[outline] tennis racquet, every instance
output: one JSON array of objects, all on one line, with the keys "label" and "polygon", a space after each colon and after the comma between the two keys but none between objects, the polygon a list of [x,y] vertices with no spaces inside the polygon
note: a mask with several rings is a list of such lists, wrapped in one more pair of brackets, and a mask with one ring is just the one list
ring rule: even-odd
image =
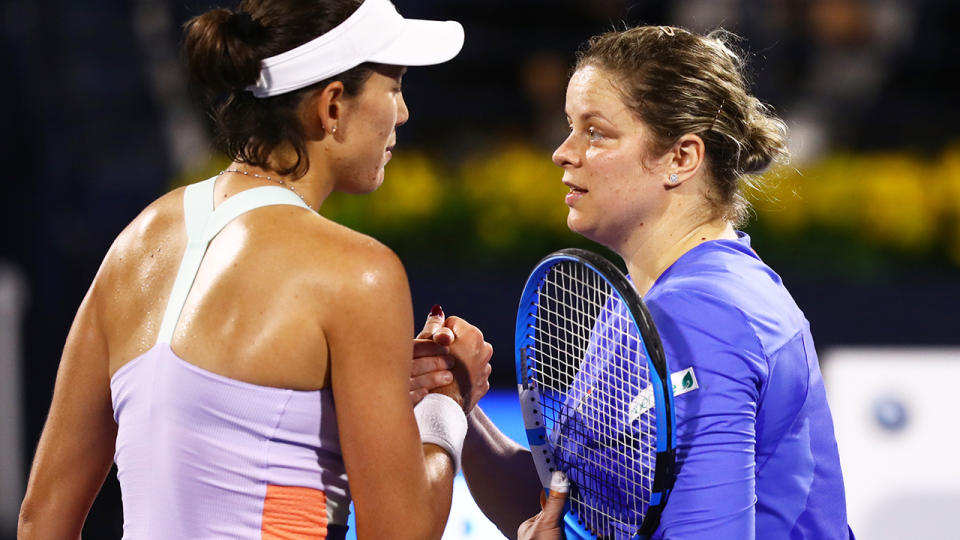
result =
[{"label": "tennis racquet", "polygon": [[528,278],[519,305],[515,338],[518,390],[529,444],[542,484],[548,489],[553,470],[566,472],[571,486],[564,521],[567,538],[645,539],[655,531],[673,481],[675,437],[674,432],[673,398],[662,346],[651,317],[632,283],[610,262],[596,253],[578,249],[556,251],[539,262]]}]

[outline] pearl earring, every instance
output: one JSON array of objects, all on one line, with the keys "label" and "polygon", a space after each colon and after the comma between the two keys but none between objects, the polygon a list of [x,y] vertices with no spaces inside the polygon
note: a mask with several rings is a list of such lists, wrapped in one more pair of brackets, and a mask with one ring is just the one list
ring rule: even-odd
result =
[{"label": "pearl earring", "polygon": [[678,183],[679,179],[678,174],[674,173],[672,173],[671,175],[670,173],[668,180],[670,184],[674,185]]}]

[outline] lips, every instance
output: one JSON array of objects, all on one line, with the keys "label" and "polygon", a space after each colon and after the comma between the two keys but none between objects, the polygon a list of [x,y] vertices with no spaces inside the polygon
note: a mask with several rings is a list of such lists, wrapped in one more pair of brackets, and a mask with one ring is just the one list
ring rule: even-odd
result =
[{"label": "lips", "polygon": [[565,180],[561,182],[572,190],[571,191],[577,192],[581,192],[585,193],[589,191],[588,190],[577,185],[572,183],[572,182]]},{"label": "lips", "polygon": [[570,188],[570,190],[565,197],[565,201],[568,206],[572,206],[578,201],[589,191],[568,181],[564,180],[563,184]]}]

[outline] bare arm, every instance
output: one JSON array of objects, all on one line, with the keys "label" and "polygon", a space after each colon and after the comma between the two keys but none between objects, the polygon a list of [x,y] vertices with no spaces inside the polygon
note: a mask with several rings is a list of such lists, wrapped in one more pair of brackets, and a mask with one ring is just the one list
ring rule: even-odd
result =
[{"label": "bare arm", "polygon": [[[372,255],[361,278],[345,288],[336,318],[327,329],[330,350],[332,385],[335,399],[341,445],[355,506],[358,538],[438,538],[442,533],[450,507],[454,472],[451,457],[437,446],[421,443],[410,400],[409,380],[413,347],[410,338],[413,328],[410,297],[405,274],[398,260],[385,249]],[[452,385],[446,391],[460,397]]]},{"label": "bare arm", "polygon": [[[541,511],[537,503],[542,487],[529,451],[506,436],[490,421],[479,407],[467,407],[472,410],[468,415],[468,429],[463,452],[463,470],[472,495],[483,512],[507,536],[515,538],[519,525]],[[411,400],[415,403],[430,390],[438,387],[447,381],[455,364],[469,364],[476,355],[485,355],[489,359],[492,351],[477,328],[457,316],[445,319],[441,311],[429,317],[415,344],[414,362],[409,384]],[[474,405],[488,391],[490,370],[488,364],[485,370],[467,378],[472,388],[461,390],[470,396],[469,405]]]},{"label": "bare arm", "polygon": [[81,306],[70,330],[59,366],[51,408],[37,448],[19,518],[18,539],[79,538],[87,514],[110,468],[114,451],[117,427],[113,419],[109,383],[108,354],[106,340],[101,331],[94,299],[95,293],[92,287]]},{"label": "bare arm", "polygon": [[515,538],[520,524],[540,512],[538,501],[542,486],[529,451],[502,433],[480,408],[476,406],[468,417],[469,427],[464,446],[463,457],[463,472],[472,495],[483,512],[508,537]]}]

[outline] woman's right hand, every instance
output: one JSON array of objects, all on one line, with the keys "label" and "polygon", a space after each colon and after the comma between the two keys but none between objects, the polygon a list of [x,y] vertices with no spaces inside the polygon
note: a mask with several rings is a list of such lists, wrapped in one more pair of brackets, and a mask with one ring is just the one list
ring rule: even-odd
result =
[{"label": "woman's right hand", "polygon": [[462,405],[465,412],[469,413],[479,400],[489,389],[489,376],[492,370],[489,364],[493,350],[492,345],[485,341],[480,330],[465,320],[455,316],[446,318],[439,306],[435,306],[414,343],[414,357],[411,371],[410,384],[411,401],[415,404],[429,392],[438,392],[449,396]]},{"label": "woman's right hand", "polygon": [[411,403],[415,406],[429,393],[453,382],[454,378],[452,370],[456,363],[456,359],[450,355],[449,346],[455,339],[453,332],[444,326],[445,318],[441,306],[435,305],[428,316],[423,328],[414,340],[413,357],[409,382],[409,391]]}]

